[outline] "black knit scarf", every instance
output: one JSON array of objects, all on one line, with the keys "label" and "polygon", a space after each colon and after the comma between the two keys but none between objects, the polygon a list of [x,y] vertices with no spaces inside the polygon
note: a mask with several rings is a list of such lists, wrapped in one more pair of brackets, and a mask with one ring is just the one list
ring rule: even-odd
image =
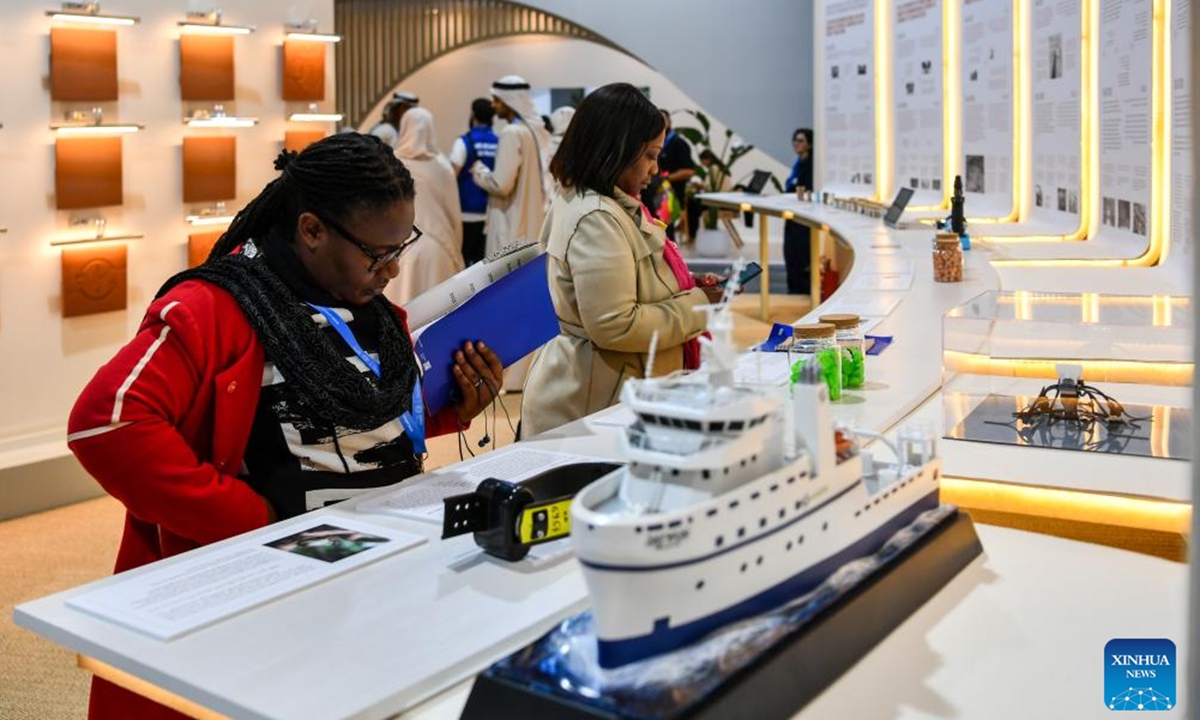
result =
[{"label": "black knit scarf", "polygon": [[185,280],[198,279],[211,283],[231,294],[257,334],[267,358],[273,362],[296,391],[301,414],[316,421],[359,432],[377,428],[409,409],[417,373],[411,341],[389,301],[381,295],[354,311],[373,314],[373,325],[379,328],[378,349],[382,378],[360,371],[345,359],[345,353],[312,319],[312,312],[259,255],[252,257],[239,253],[211,260],[201,266],[175,275],[159,290],[159,296]]}]

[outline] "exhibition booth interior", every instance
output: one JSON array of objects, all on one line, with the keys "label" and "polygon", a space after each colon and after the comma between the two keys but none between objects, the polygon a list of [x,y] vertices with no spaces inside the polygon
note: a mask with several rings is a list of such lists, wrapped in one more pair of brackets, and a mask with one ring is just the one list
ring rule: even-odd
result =
[{"label": "exhibition booth interior", "polygon": [[[12,100],[0,109],[0,244],[0,386],[0,537],[17,537],[64,506],[104,495],[68,449],[67,416],[88,379],[136,334],[163,281],[203,262],[243,206],[276,177],[275,158],[341,132],[372,133],[402,97],[432,114],[442,154],[467,130],[470,106],[515,73],[544,117],[613,82],[631,83],[672,116],[673,134],[716,157],[679,197],[666,177],[642,221],[665,220],[691,270],[721,273],[726,291],[707,306],[697,369],[656,376],[657,331],[605,409],[518,441],[520,394],[497,399],[467,433],[432,440],[423,474],[311,505],[306,513],[111,576],[111,563],[77,572],[21,568],[0,637],[74,683],[66,701],[36,689],[0,693],[0,714],[82,712],[90,676],[194,718],[781,717],[1079,717],[1110,710],[1194,710],[1196,613],[1193,542],[1195,103],[1192,90],[1199,33],[1186,0],[773,0],[748,6],[732,28],[729,8],[477,0],[262,2],[219,8],[125,0],[116,4],[0,9],[11,30],[0,86]],[[572,327],[553,300],[556,262],[533,234],[404,302],[430,417],[460,400],[449,359],[467,333],[500,352],[510,378],[527,373],[530,354]],[[811,184],[796,184],[795,128],[811,128]],[[121,428],[121,401],[154,349],[120,390],[109,430]],[[1154,673],[1123,668],[1126,657],[1154,658]],[[119,503],[105,499],[115,551]],[[801,262],[807,295],[787,291]]]}]

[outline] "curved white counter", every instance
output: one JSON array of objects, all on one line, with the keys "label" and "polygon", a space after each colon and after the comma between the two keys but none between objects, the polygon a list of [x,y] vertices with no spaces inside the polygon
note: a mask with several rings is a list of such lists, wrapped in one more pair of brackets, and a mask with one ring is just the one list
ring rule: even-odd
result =
[{"label": "curved white counter", "polygon": [[[568,549],[511,565],[482,555],[468,536],[439,541],[440,527],[374,513],[369,521],[427,537],[429,542],[165,644],[66,607],[65,601],[95,583],[20,605],[15,610],[16,623],[69,648],[225,715],[248,718],[383,718],[408,710],[406,717],[451,718],[459,714],[473,675],[588,604],[582,578]],[[1101,714],[1103,645],[1112,637],[1184,637],[1186,566],[1129,552],[995,527],[978,526],[986,553],[800,714],[804,718],[843,717],[1081,717]],[[853,247],[856,264],[840,290],[817,314],[834,304],[873,297],[897,297],[900,303],[872,332],[895,337],[881,356],[868,357],[868,387],[836,406],[839,420],[884,433],[936,396],[941,380],[941,315],[976,294],[999,287],[999,278],[982,253],[968,253],[964,283],[933,284],[928,230],[894,231],[865,216],[799,203],[787,197],[752,199],[757,210],[780,216],[785,212],[830,229]],[[530,447],[615,457],[620,407],[554,430],[527,442]],[[886,293],[854,289],[857,276],[909,267],[915,275],[910,290]],[[317,512],[312,517],[331,522],[358,514],[353,508],[388,490]],[[258,535],[261,531],[194,551],[201,555]]]}]

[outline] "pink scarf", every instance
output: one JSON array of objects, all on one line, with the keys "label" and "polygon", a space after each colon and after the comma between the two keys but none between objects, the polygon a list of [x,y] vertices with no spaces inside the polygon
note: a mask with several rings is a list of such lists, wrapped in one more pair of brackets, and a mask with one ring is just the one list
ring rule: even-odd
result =
[{"label": "pink scarf", "polygon": [[[686,291],[696,287],[695,279],[688,268],[686,262],[681,256],[675,243],[668,238],[664,238],[664,260],[672,271],[679,285],[681,291]],[[694,370],[700,368],[701,356],[701,346],[698,337],[686,341],[683,345],[684,370]],[[662,224],[657,222],[643,203],[641,207],[646,222]],[[704,335],[709,336],[706,331]]]}]

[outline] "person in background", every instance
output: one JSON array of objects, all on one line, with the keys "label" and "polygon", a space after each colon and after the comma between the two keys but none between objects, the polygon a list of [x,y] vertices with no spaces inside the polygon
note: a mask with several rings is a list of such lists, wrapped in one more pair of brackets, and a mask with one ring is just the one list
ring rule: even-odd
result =
[{"label": "person in background", "polygon": [[[711,150],[706,148],[698,156],[699,161],[706,174],[706,178],[702,179],[695,173],[689,181],[689,187],[691,191],[687,197],[687,225],[688,231],[693,239],[700,228],[699,220],[703,208],[701,202],[695,198],[695,193],[709,192],[711,185],[708,179],[713,171],[717,158]],[[732,188],[732,181],[726,174],[722,179],[717,192],[729,192]],[[719,215],[723,218],[732,218],[737,216],[727,211],[721,211]]]},{"label": "person in background", "polygon": [[[491,401],[500,380],[500,362],[488,347],[470,341],[449,361],[463,401],[432,416],[420,405],[420,374],[403,311],[382,297],[384,286],[396,276],[401,254],[416,238],[413,178],[394,153],[373,135],[332,134],[298,153],[285,151],[274,162],[281,174],[238,214],[203,265],[169,279],[150,305],[135,337],[95,374],[76,401],[68,422],[68,444],[84,468],[128,510],[114,570],[120,572],[247,532],[422,472],[423,438],[461,429]],[[91,720],[176,720],[185,716],[99,678],[93,680],[89,712]]]},{"label": "person in background", "polygon": [[424,239],[401,257],[398,279],[390,285],[389,296],[402,306],[465,268],[461,249],[463,245],[463,227],[458,188],[451,163],[438,151],[433,116],[428,110],[418,107],[410,110],[403,116],[396,154],[411,173],[416,188],[415,213],[421,220]]},{"label": "person in background", "polygon": [[488,202],[488,194],[477,185],[471,175],[470,169],[477,159],[490,170],[494,170],[497,150],[497,137],[492,127],[495,111],[490,100],[478,97],[472,103],[468,132],[455,140],[451,150],[450,161],[456,174],[463,221],[463,240],[462,253],[466,265],[471,265],[482,260],[485,256],[486,238],[484,229]]},{"label": "person in background", "polygon": [[486,248],[489,255],[506,246],[535,241],[544,216],[545,196],[543,177],[545,164],[544,153],[548,152],[550,139],[536,110],[530,92],[530,86],[521,76],[509,75],[495,82],[492,87],[493,106],[497,115],[509,123],[499,134],[494,170],[478,159],[470,168],[473,179],[489,196],[486,225],[487,241]]},{"label": "person in background", "polygon": [[[784,224],[784,255],[788,290],[789,294],[808,294],[817,290],[810,287],[811,279],[810,230],[808,226],[787,220]],[[812,161],[813,141],[813,131],[808,128],[799,128],[793,134],[792,142],[797,158],[785,185],[785,190],[800,195],[813,189],[813,165]]]},{"label": "person in background", "polygon": [[710,277],[703,291],[658,222],[654,221],[637,197],[658,174],[658,162],[665,138],[665,120],[639,89],[620,82],[600,88],[583,100],[550,167],[562,189],[553,200],[539,239],[547,254],[549,291],[560,323],[560,334],[543,348],[530,372],[522,402],[522,437],[532,436],[617,403],[624,379],[644,376],[652,339],[657,336],[654,376],[699,366],[699,336],[705,329],[706,318],[695,308],[718,299],[724,289]]},{"label": "person in background", "polygon": [[[696,166],[691,153],[691,148],[687,141],[672,129],[671,114],[669,110],[661,107],[660,111],[665,121],[666,133],[661,155],[658,160],[659,171],[663,178],[669,182],[678,202],[682,205],[685,201],[687,183],[694,176]],[[642,194],[643,204],[654,207],[654,197],[658,190],[653,182]],[[675,225],[668,225],[666,229],[667,238],[675,239]],[[665,222],[667,218],[658,218]]]},{"label": "person in background", "polygon": [[419,98],[414,93],[407,91],[399,91],[394,94],[384,108],[382,120],[370,129],[369,134],[379,137],[387,146],[394,148],[398,142],[400,125],[404,114],[410,109],[419,105]]},{"label": "person in background", "polygon": [[552,127],[552,133],[549,156],[553,158],[557,151],[576,111],[574,107],[570,106],[561,106],[553,111],[550,116],[550,123]]}]

